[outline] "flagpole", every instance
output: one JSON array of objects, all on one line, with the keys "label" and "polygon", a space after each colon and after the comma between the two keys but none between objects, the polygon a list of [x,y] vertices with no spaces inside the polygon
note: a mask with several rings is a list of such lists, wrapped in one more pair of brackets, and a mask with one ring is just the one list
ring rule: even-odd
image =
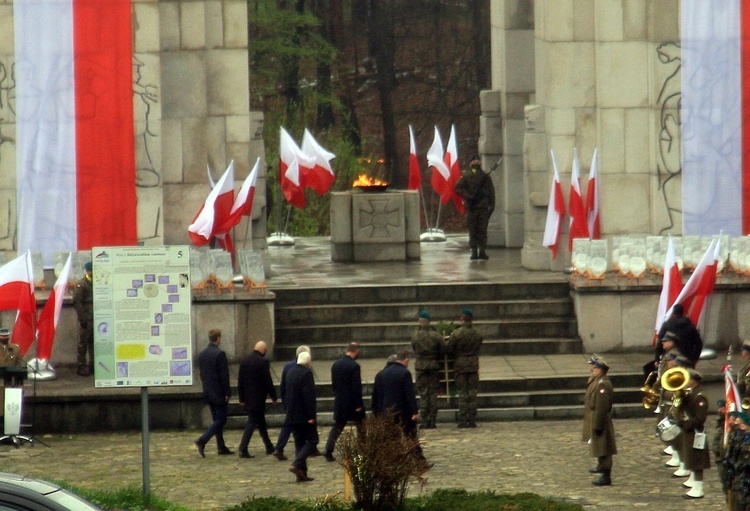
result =
[{"label": "flagpole", "polygon": [[442,202],[440,199],[438,205],[437,217],[435,225],[435,229],[439,229],[439,223],[441,210]]},{"label": "flagpole", "polygon": [[427,230],[431,229],[430,228],[429,222],[429,218],[427,215],[427,211],[426,204],[424,200],[424,196],[422,186],[420,182],[419,194],[419,198],[420,202],[422,202],[423,209],[425,216],[425,222]]},{"label": "flagpole", "polygon": [[288,231],[287,231],[291,214],[293,207],[290,203],[288,212],[287,214],[285,223],[284,228],[284,234],[288,234]]}]

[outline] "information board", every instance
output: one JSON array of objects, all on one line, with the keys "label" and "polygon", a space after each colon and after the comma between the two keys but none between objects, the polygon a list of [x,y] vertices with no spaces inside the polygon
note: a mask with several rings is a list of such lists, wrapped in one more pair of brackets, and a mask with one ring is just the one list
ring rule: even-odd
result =
[{"label": "information board", "polygon": [[190,249],[186,246],[156,246],[152,247],[98,247],[92,249],[94,308],[95,387],[142,387],[192,384]]}]

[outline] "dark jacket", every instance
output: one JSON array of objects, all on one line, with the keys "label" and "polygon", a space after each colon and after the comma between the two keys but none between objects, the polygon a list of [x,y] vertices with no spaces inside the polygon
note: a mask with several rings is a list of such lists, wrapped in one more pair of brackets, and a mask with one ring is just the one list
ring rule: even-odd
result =
[{"label": "dark jacket", "polygon": [[228,361],[225,353],[216,344],[210,343],[204,350],[200,352],[198,359],[200,375],[203,388],[203,400],[205,404],[216,405],[226,404],[231,394],[229,379]]},{"label": "dark jacket", "polygon": [[455,358],[454,367],[455,373],[471,373],[478,372],[479,368],[479,355],[483,340],[481,336],[471,323],[465,323],[452,332],[447,342],[447,352]]},{"label": "dark jacket", "polygon": [[380,372],[376,377],[372,398],[372,409],[377,414],[385,414],[390,408],[396,415],[394,420],[405,423],[412,420],[412,416],[418,414],[418,408],[415,389],[411,374],[406,366],[400,363],[395,363]]},{"label": "dark jacket", "polygon": [[490,175],[484,172],[479,166],[475,169],[471,169],[463,173],[460,179],[457,181],[454,189],[456,194],[462,197],[464,203],[467,209],[485,209],[494,210],[495,204],[495,192],[493,183]]},{"label": "dark jacket", "polygon": [[444,351],[444,344],[442,336],[431,326],[426,327],[420,327],[411,338],[411,344],[413,352],[416,356],[415,369],[418,373],[424,371],[439,371]]},{"label": "dark jacket", "polygon": [[266,396],[270,396],[273,401],[277,399],[275,390],[270,373],[270,362],[259,352],[255,349],[252,354],[244,359],[239,366],[238,379],[238,394],[240,403],[243,403],[245,410],[252,411],[265,412],[266,402]]},{"label": "dark jacket", "polygon": [[280,382],[280,395],[282,403],[282,407],[285,412],[286,410],[286,378],[289,370],[296,365],[296,359],[289,362],[283,367]]},{"label": "dark jacket", "polygon": [[309,367],[300,364],[296,364],[287,372],[286,385],[286,401],[287,411],[285,423],[290,425],[301,424],[306,424],[310,420],[316,419],[316,394],[314,378],[312,371]]},{"label": "dark jacket", "polygon": [[[334,395],[334,421],[341,422],[352,420],[361,420],[364,416],[360,367],[358,363],[348,355],[344,355],[342,358],[334,362],[331,368],[331,378]],[[357,407],[361,409],[359,412],[356,411]]]},{"label": "dark jacket", "polygon": [[657,336],[659,341],[657,344],[655,356],[657,360],[664,351],[661,342],[667,332],[673,332],[678,338],[675,342],[675,347],[687,358],[695,365],[698,361],[703,347],[702,339],[699,332],[687,316],[673,316],[664,321]]},{"label": "dark jacket", "polygon": [[693,446],[696,431],[705,432],[705,424],[708,412],[708,402],[705,396],[701,393],[700,387],[696,387],[682,399],[681,408],[682,414],[679,423],[680,427],[683,431],[682,448],[680,455],[680,460],[685,463],[685,468],[691,471],[704,470],[710,468],[710,462],[709,443],[707,440],[703,449],[694,449]]}]

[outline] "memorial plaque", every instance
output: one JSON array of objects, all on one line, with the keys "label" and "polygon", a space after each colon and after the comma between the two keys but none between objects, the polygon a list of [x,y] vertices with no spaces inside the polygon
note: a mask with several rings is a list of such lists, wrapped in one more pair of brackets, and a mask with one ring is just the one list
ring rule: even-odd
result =
[{"label": "memorial plaque", "polygon": [[608,257],[609,245],[607,240],[591,240],[589,248],[589,260],[588,265],[590,274],[595,278],[602,278],[608,270]]},{"label": "memorial plaque", "polygon": [[231,257],[230,253],[220,249],[213,249],[208,252],[209,269],[211,273],[221,286],[228,287],[232,285],[234,276]]},{"label": "memorial plaque", "polygon": [[262,254],[260,251],[246,249],[248,250],[240,250],[238,254],[240,269],[243,278],[247,280],[255,287],[260,287],[265,285],[265,275]]},{"label": "memorial plaque", "polygon": [[192,247],[190,249],[190,266],[192,286],[194,288],[201,288],[208,280],[210,275],[207,249],[199,249]]},{"label": "memorial plaque", "polygon": [[585,275],[588,269],[589,250],[590,246],[590,240],[583,238],[573,238],[572,258],[573,271],[581,275]]}]

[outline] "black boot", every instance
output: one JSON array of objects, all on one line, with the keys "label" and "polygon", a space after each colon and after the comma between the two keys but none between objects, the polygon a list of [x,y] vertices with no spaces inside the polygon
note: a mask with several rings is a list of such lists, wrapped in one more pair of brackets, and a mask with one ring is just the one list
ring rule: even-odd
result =
[{"label": "black boot", "polygon": [[475,247],[471,249],[471,254],[470,259],[472,260],[476,260],[480,257],[478,257],[477,248]]},{"label": "black boot", "polygon": [[481,248],[479,251],[478,258],[484,260],[488,260],[489,258],[484,248]]},{"label": "black boot", "polygon": [[592,482],[593,485],[598,486],[611,486],[612,482],[610,476],[611,471],[608,469],[603,469],[602,474],[599,479]]}]

